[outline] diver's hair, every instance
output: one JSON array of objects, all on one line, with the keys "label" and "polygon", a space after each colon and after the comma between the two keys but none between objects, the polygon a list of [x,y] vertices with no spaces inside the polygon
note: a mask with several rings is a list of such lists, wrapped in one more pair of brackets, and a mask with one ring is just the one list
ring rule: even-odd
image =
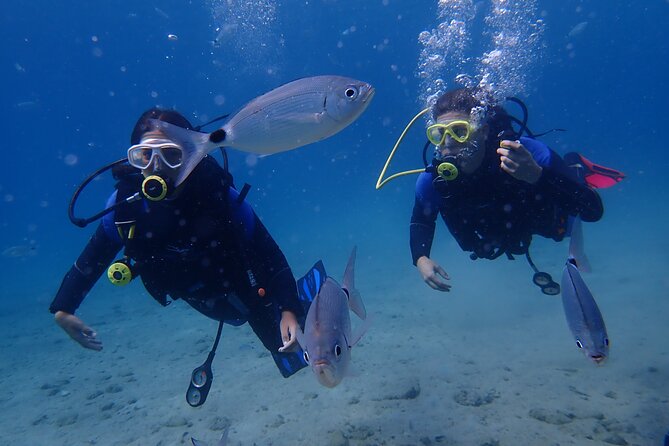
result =
[{"label": "diver's hair", "polygon": [[149,122],[150,119],[155,119],[166,122],[187,129],[192,129],[192,125],[190,123],[185,117],[175,110],[163,109],[155,107],[144,112],[137,121],[132,131],[130,139],[131,145],[138,144],[144,134],[152,130],[152,127]]},{"label": "diver's hair", "polygon": [[473,109],[480,108],[483,112],[483,122],[489,124],[489,134],[495,137],[503,131],[511,131],[515,133],[512,127],[511,119],[506,111],[500,105],[494,105],[494,101],[490,94],[479,88],[461,88],[448,91],[439,97],[432,108],[432,115],[434,122],[441,115],[450,111],[462,112],[469,115],[471,114]]}]

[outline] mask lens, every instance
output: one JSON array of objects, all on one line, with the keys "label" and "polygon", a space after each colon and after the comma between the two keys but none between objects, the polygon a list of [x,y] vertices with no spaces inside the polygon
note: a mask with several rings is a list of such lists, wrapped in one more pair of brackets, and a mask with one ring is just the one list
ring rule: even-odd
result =
[{"label": "mask lens", "polygon": [[163,158],[166,163],[173,168],[180,166],[182,162],[183,154],[182,150],[176,146],[163,146],[160,150]]},{"label": "mask lens", "polygon": [[450,128],[454,139],[459,142],[464,142],[468,139],[469,135],[469,126],[464,123],[454,123]]},{"label": "mask lens", "polygon": [[132,166],[137,168],[142,169],[146,168],[149,164],[153,153],[152,149],[148,147],[136,146],[132,146],[128,151],[128,158],[129,162]]},{"label": "mask lens", "polygon": [[445,131],[443,126],[439,124],[436,124],[429,127],[427,131],[427,135],[430,142],[435,145],[439,145],[443,144],[445,136]]}]

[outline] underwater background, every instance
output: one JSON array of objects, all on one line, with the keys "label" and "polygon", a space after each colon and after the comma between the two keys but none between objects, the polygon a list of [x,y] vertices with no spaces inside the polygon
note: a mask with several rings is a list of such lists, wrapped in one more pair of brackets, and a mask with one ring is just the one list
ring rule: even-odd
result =
[{"label": "underwater background", "polygon": [[[538,445],[660,444],[669,424],[669,254],[666,145],[669,56],[669,1],[488,1],[380,0],[116,2],[5,2],[0,21],[3,138],[0,168],[0,432],[0,444],[79,445],[189,445],[191,435],[215,444],[224,428],[230,426],[229,444]],[[345,75],[371,83],[377,90],[371,105],[355,123],[330,139],[289,152],[263,157],[227,150],[236,185],[252,184],[249,200],[287,257],[296,277],[322,258],[331,276],[340,279],[351,248],[358,245],[356,280],[375,323],[352,355],[357,373],[332,390],[319,387],[308,369],[284,381],[248,327],[225,329],[214,367],[216,380],[206,405],[192,410],[183,400],[190,371],[205,358],[217,325],[179,302],[164,310],[136,283],[118,289],[101,279],[77,313],[98,332],[106,347],[101,353],[82,350],[55,325],[47,309],[63,277],[94,230],[75,228],[67,219],[67,203],[78,184],[95,169],[126,155],[131,129],[141,112],[153,106],[174,107],[196,125],[235,110],[252,98],[296,78],[322,74]],[[453,291],[444,295],[427,288],[411,263],[407,237],[415,178],[403,176],[377,192],[373,186],[387,155],[409,119],[422,109],[437,78],[448,88],[459,86],[455,76],[479,81],[487,72],[504,95],[518,96],[529,106],[529,127],[536,132],[565,128],[541,138],[560,154],[577,150],[594,162],[625,171],[625,181],[601,192],[606,212],[600,223],[584,225],[586,248],[594,270],[586,279],[603,313],[611,340],[611,356],[603,367],[592,366],[572,343],[558,299],[540,294],[531,282],[531,271],[525,261],[470,261],[439,221],[432,254],[451,274]],[[532,254],[538,264],[559,278],[568,246],[535,237]],[[423,124],[413,130],[394,159],[390,172],[422,167]],[[77,213],[87,216],[101,209],[114,185],[106,176],[85,189]],[[492,38],[516,30],[528,31],[517,42]],[[454,24],[453,17],[463,20],[458,33],[438,33]],[[425,32],[442,40],[428,45]]]}]

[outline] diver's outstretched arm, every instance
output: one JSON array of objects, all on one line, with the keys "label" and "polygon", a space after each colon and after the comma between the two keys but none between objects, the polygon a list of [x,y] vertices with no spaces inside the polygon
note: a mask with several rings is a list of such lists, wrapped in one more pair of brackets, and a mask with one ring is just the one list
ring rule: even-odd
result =
[{"label": "diver's outstretched arm", "polygon": [[436,290],[448,292],[452,286],[441,279],[451,280],[446,271],[438,264],[426,256],[422,256],[417,260],[416,265],[423,279],[427,285]]},{"label": "diver's outstretched arm", "polygon": [[89,327],[80,319],[74,315],[63,311],[57,311],[55,314],[55,321],[70,337],[85,348],[97,351],[101,351],[103,347],[101,342],[97,337],[97,333]]}]

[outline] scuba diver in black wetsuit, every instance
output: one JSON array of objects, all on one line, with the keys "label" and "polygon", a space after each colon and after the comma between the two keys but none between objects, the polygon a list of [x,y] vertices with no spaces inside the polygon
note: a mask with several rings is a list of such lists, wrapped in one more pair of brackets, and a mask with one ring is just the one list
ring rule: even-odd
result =
[{"label": "scuba diver in black wetsuit", "polygon": [[[527,108],[517,98],[506,98],[521,105],[524,113],[522,121],[513,117],[493,101],[486,90],[462,88],[448,92],[438,98],[434,106],[418,113],[409,123],[392,150],[377,182],[377,190],[393,178],[419,172],[415,193],[415,199],[410,226],[410,245],[413,261],[426,284],[437,291],[451,291],[450,278],[445,269],[430,257],[437,217],[439,213],[462,250],[469,251],[471,260],[480,258],[495,259],[503,255],[510,259],[523,254],[534,271],[533,282],[547,295],[561,294],[567,322],[578,347],[594,364],[602,364],[609,354],[609,339],[601,313],[579,271],[587,271],[589,266],[583,251],[581,221],[594,222],[599,220],[603,213],[602,201],[593,187],[608,187],[622,180],[625,174],[592,163],[579,154],[571,153],[562,158],[537,139],[527,127]],[[390,162],[409,129],[419,117],[431,111],[434,123],[427,128],[428,141],[422,150],[425,168],[396,173],[383,180]],[[538,269],[530,257],[529,248],[534,234],[560,241],[569,235],[570,247],[560,285],[547,273]],[[431,143],[436,147],[432,161],[428,164],[426,152]],[[519,132],[514,130],[512,122],[520,126]]]},{"label": "scuba diver in black wetsuit", "polygon": [[433,289],[450,292],[449,277],[445,270],[429,257],[437,218],[439,213],[461,248],[471,252],[470,258],[494,259],[502,255],[512,259],[514,255],[526,255],[535,272],[534,282],[547,294],[559,294],[560,288],[547,273],[539,272],[530,258],[528,249],[534,234],[560,241],[570,234],[571,219],[578,216],[585,222],[596,222],[602,217],[603,207],[600,197],[558,154],[536,139],[519,135],[513,128],[511,116],[500,106],[481,107],[482,91],[463,88],[447,92],[438,99],[431,112],[435,123],[428,128],[428,138],[436,147],[433,163],[417,179],[415,200],[410,227],[410,244],[413,261],[425,282]]},{"label": "scuba diver in black wetsuit", "polygon": [[[413,260],[425,282],[436,290],[449,291],[451,286],[442,279],[450,280],[444,269],[429,257],[435,226],[436,216],[440,214],[461,248],[472,253],[471,258],[495,259],[500,256],[527,255],[532,236],[536,234],[559,241],[569,234],[569,218],[579,215],[586,222],[598,221],[602,217],[603,207],[600,197],[595,191],[579,180],[561,157],[538,140],[528,137],[519,137],[513,129],[510,116],[499,106],[482,109],[477,90],[457,89],[446,93],[439,98],[431,112],[436,123],[428,128],[428,138],[436,146],[434,162],[417,180],[415,202],[410,225],[410,246]],[[549,289],[541,289],[548,294],[559,294],[559,287],[554,281]]]},{"label": "scuba diver in black wetsuit", "polygon": [[[449,230],[463,250],[471,252],[470,257],[492,259],[505,255],[512,260],[514,255],[525,255],[535,273],[533,279],[545,294],[560,294],[560,286],[546,273],[538,270],[529,255],[529,246],[534,234],[560,241],[570,235],[573,218],[577,216],[583,221],[596,222],[602,217],[603,207],[600,197],[593,187],[609,187],[625,178],[621,172],[593,164],[579,154],[571,153],[562,158],[535,137],[527,127],[527,110],[523,103],[514,98],[507,98],[521,105],[525,114],[523,121],[513,117],[498,105],[483,105],[493,103],[483,89],[460,88],[441,95],[433,107],[422,111],[413,118],[396,143],[377,181],[377,190],[393,178],[419,172],[410,227],[410,246],[413,261],[425,282],[435,290],[450,291],[449,277],[446,271],[430,257],[437,217],[440,213]],[[402,172],[383,178],[395,152],[409,129],[420,117],[430,111],[435,123],[427,128],[428,141],[423,152],[425,168]],[[426,151],[431,143],[436,147],[431,164],[427,160]],[[514,130],[513,123],[520,125],[520,131]]]},{"label": "scuba diver in black wetsuit", "polygon": [[[234,188],[230,174],[224,169],[210,156],[204,158],[182,184],[173,184],[186,153],[152,124],[152,120],[160,120],[191,130],[191,124],[177,112],[153,108],[141,115],[132,133],[127,165],[119,160],[113,171],[117,183],[115,193],[110,197],[107,210],[88,220],[73,217],[74,198],[69,211],[74,223],[82,226],[105,213],[96,231],[73,266],[66,275],[50,307],[57,323],[77,342],[87,349],[102,350],[102,345],[95,332],[74,314],[89,291],[110,264],[107,274],[112,283],[125,284],[138,275],[150,294],[164,307],[172,302],[168,299],[182,299],[202,314],[221,322],[214,346],[206,363],[195,370],[187,398],[193,407],[202,404],[211,383],[211,364],[223,322],[239,326],[247,321],[265,347],[269,350],[283,376],[288,377],[306,365],[296,340],[296,333],[308,307],[298,296],[295,279],[282,252],[245,199],[247,185],[240,193]],[[123,248],[123,258],[113,263],[116,254]],[[200,392],[204,381],[208,381],[204,391]]]}]

